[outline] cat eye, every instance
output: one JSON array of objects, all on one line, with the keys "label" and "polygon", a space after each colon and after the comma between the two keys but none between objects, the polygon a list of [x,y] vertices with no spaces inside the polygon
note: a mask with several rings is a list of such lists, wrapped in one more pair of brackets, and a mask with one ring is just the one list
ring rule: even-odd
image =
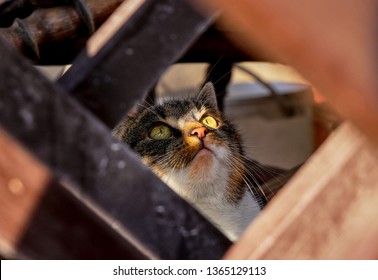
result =
[{"label": "cat eye", "polygon": [[149,134],[149,137],[156,140],[164,140],[169,138],[172,136],[172,132],[170,128],[168,126],[164,125],[158,125],[154,127],[153,127]]},{"label": "cat eye", "polygon": [[202,117],[201,121],[204,125],[210,128],[215,129],[218,127],[218,123],[214,118],[210,116],[207,116],[203,118]]}]

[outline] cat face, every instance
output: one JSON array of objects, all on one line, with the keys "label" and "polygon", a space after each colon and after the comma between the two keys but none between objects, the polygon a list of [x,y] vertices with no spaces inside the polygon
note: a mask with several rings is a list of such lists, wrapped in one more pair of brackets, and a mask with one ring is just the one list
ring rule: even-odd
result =
[{"label": "cat face", "polygon": [[232,171],[244,168],[241,160],[243,152],[240,143],[240,137],[233,125],[223,118],[217,107],[215,93],[213,87],[210,83],[205,85],[198,95],[194,97],[183,99],[170,100],[161,105],[154,106],[147,108],[135,116],[130,117],[115,129],[114,134],[127,144],[142,157],[143,161],[164,181],[178,193],[193,202],[210,197],[217,201],[221,201],[225,198],[234,200],[241,195],[236,189],[242,178]]}]

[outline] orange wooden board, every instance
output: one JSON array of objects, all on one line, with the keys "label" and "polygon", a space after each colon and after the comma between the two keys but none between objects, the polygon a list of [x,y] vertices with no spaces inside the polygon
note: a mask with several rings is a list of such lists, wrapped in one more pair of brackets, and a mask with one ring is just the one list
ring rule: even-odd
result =
[{"label": "orange wooden board", "polygon": [[6,133],[0,130],[0,145],[1,149],[0,158],[0,251],[7,255],[11,255],[19,240],[22,236],[34,211],[38,205],[41,197],[46,190],[50,179],[50,174],[48,170],[31,156],[11,139]]},{"label": "orange wooden board", "polygon": [[[371,258],[378,257],[378,241],[372,238],[378,231],[378,149],[358,131],[347,123],[337,130],[273,200],[242,237],[226,254],[225,259],[340,259]],[[365,241],[369,241],[369,248]]]}]

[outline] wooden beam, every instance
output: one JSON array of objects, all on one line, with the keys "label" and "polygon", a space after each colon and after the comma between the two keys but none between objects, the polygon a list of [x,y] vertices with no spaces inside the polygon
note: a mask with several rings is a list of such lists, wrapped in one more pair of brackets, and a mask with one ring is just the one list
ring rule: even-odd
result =
[{"label": "wooden beam", "polygon": [[54,178],[49,169],[33,157],[0,128],[0,145],[1,149],[0,158],[0,255],[7,258],[46,259],[147,259],[156,257],[141,245],[120,225],[114,226],[118,223],[113,220],[96,205],[83,195],[78,196],[68,184]]},{"label": "wooden beam", "polygon": [[13,248],[17,242],[22,236],[26,226],[45,191],[47,186],[51,179],[49,171],[43,166],[35,163],[32,157],[20,150],[18,146],[2,131],[0,131],[0,145],[1,149],[0,158],[0,208],[0,252],[4,255],[12,254]]},{"label": "wooden beam", "polygon": [[272,201],[263,212],[247,230],[240,240],[225,255],[225,259],[364,259],[378,257],[378,243],[376,236],[378,229],[378,221],[377,217],[378,209],[378,148],[356,129],[349,124],[345,124],[334,133],[319,150]]}]

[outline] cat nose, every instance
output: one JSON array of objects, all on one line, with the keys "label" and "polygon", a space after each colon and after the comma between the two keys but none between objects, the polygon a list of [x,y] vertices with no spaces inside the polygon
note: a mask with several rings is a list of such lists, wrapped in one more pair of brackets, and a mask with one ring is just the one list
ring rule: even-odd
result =
[{"label": "cat nose", "polygon": [[207,131],[206,127],[202,126],[203,127],[198,127],[193,129],[190,133],[191,136],[196,136],[200,139],[204,138],[206,135],[208,131]]}]

